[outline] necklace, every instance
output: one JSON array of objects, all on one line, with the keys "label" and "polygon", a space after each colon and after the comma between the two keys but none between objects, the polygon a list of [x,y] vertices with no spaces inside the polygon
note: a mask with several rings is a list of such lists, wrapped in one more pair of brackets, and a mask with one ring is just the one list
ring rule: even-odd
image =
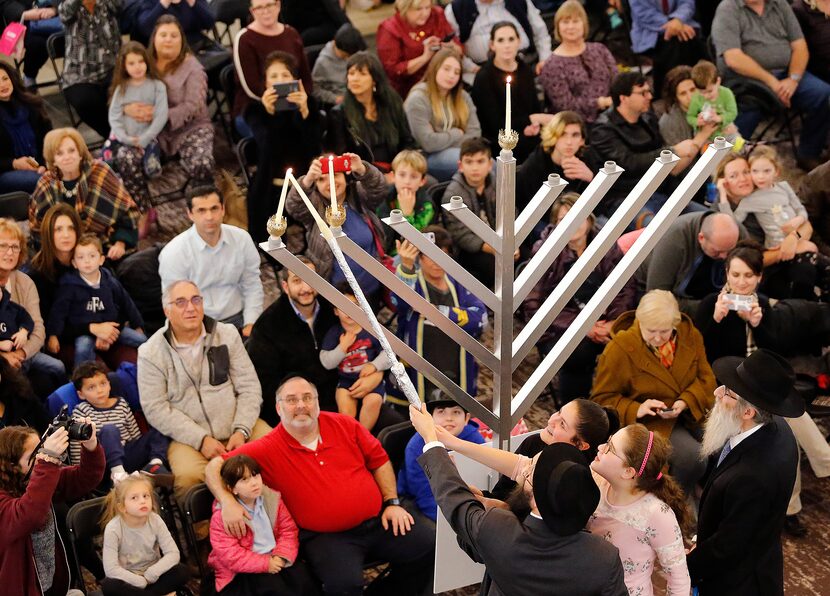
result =
[{"label": "necklace", "polygon": [[78,183],[71,189],[66,189],[62,180],[59,184],[62,191],[66,199],[73,199],[77,196],[78,192]]}]

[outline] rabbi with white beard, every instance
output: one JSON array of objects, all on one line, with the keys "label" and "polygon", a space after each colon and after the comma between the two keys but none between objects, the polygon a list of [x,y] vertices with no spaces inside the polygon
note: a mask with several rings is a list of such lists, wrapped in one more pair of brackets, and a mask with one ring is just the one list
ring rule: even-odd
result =
[{"label": "rabbi with white beard", "polygon": [[787,361],[771,351],[759,349],[746,358],[724,357],[714,362],[713,369],[721,385],[715,391],[716,403],[707,420],[701,452],[703,456],[717,458],[701,497],[698,524],[697,544],[688,555],[687,562],[693,586],[698,586],[700,595],[761,596],[783,595],[783,560],[780,537],[790,496],[796,476],[798,452],[796,441],[782,417],[799,417],[805,410],[804,401],[794,388],[795,374]]}]

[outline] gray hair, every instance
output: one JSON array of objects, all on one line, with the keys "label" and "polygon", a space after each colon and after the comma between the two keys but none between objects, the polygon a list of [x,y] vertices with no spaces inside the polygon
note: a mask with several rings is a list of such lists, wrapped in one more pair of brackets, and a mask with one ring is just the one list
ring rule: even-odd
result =
[{"label": "gray hair", "polygon": [[297,380],[302,380],[308,383],[312,389],[312,393],[314,396],[315,400],[319,398],[319,394],[315,384],[301,375],[294,375],[281,382],[276,391],[276,403],[282,400],[281,394],[286,385],[291,382]]},{"label": "gray hair", "polygon": [[162,295],[162,305],[165,310],[167,309],[171,301],[171,295],[174,289],[180,285],[185,284],[189,284],[196,288],[198,292],[199,289],[196,283],[190,280],[184,279],[179,279],[181,280],[176,280],[167,285],[163,290]]},{"label": "gray hair", "polygon": [[773,415],[767,411],[760,408],[754,405],[740,396],[736,396],[738,410],[741,411],[750,408],[754,410],[755,414],[752,419],[753,422],[758,425],[762,425],[770,423],[773,419]]}]

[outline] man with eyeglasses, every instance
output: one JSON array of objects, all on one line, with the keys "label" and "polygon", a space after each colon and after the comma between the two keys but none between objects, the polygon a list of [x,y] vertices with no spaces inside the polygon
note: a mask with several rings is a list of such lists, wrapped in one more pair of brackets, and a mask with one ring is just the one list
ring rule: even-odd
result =
[{"label": "man with eyeglasses", "polygon": [[372,585],[367,594],[404,596],[424,593],[433,566],[435,535],[428,523],[402,506],[397,493],[394,471],[388,456],[378,441],[352,417],[321,411],[316,387],[304,378],[295,376],[283,382],[277,390],[276,406],[282,422],[267,435],[212,460],[206,468],[206,483],[221,505],[223,522],[228,533],[240,538],[250,531],[246,522],[250,516],[224,486],[220,476],[223,460],[238,454],[248,455],[259,463],[265,485],[279,491],[300,530],[301,552],[323,584],[323,592],[328,595],[363,595],[363,563],[370,560],[388,561],[391,565],[391,575]]},{"label": "man with eyeglasses", "polygon": [[203,300],[197,285],[187,279],[172,282],[164,291],[162,298],[167,323],[141,346],[138,353],[138,385],[142,409],[149,424],[172,439],[168,452],[168,460],[175,478],[173,487],[179,501],[191,486],[204,481],[204,471],[208,461],[240,446],[250,439],[265,435],[271,428],[258,418],[262,401],[259,381],[236,328],[205,316]]},{"label": "man with eyeglasses", "polygon": [[716,376],[723,384],[715,390],[716,403],[707,420],[701,451],[704,457],[711,456],[713,467],[700,500],[696,546],[688,553],[687,562],[693,586],[697,586],[700,595],[725,594],[732,596],[759,596],[783,594],[783,559],[780,537],[790,496],[795,482],[798,458],[797,443],[789,427],[782,417],[797,418],[805,412],[805,399],[794,389],[795,373],[785,359],[769,350],[759,349],[745,359],[731,356],[717,359],[712,366]]},{"label": "man with eyeglasses", "polygon": [[[654,94],[645,76],[634,70],[618,75],[611,84],[610,91],[614,107],[599,115],[596,126],[590,134],[590,144],[604,161],[611,160],[625,170],[597,207],[596,214],[609,218],[624,199],[660,155],[661,150],[669,149],[680,158],[672,172],[673,176],[682,173],[698,154],[701,147],[689,138],[669,147],[660,134],[657,117],[651,110],[651,104]],[[671,182],[666,182],[652,197],[646,205],[643,215],[647,212],[653,213],[665,202]],[[702,204],[697,206],[703,211]]]}]

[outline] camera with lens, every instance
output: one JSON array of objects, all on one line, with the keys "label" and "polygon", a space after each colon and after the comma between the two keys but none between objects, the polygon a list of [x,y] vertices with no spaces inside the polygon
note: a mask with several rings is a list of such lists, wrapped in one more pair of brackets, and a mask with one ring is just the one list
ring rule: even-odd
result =
[{"label": "camera with lens", "polygon": [[80,441],[86,441],[92,437],[93,429],[92,424],[75,421],[68,413],[68,406],[64,404],[57,416],[53,419],[44,436],[49,436],[57,430],[62,427],[67,430],[69,440]]}]

